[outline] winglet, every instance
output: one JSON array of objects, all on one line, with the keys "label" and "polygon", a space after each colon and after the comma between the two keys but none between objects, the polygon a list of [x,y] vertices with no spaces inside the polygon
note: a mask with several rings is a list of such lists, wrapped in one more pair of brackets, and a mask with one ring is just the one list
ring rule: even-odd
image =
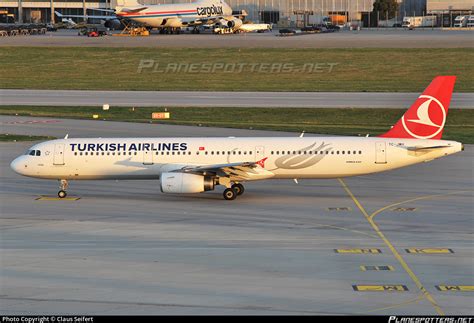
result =
[{"label": "winglet", "polygon": [[269,158],[267,157],[264,158],[256,162],[256,164],[257,164],[263,168],[265,167],[264,165],[265,161]]},{"label": "winglet", "polygon": [[448,112],[454,86],[456,80],[456,76],[437,76],[430,84],[406,112],[398,122],[386,133],[379,137],[394,138],[438,139],[441,139]]}]

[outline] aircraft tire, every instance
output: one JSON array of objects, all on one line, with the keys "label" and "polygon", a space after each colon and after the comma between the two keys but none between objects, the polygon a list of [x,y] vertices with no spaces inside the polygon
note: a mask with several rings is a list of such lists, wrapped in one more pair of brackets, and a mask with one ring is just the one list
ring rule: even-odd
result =
[{"label": "aircraft tire", "polygon": [[63,190],[60,190],[58,193],[58,197],[61,198],[65,198],[67,196],[67,192]]},{"label": "aircraft tire", "polygon": [[226,188],[223,193],[224,199],[229,200],[235,200],[237,196],[237,191],[232,188]]},{"label": "aircraft tire", "polygon": [[239,183],[232,185],[232,187],[236,192],[238,196],[242,195],[245,191],[245,189],[243,185]]}]

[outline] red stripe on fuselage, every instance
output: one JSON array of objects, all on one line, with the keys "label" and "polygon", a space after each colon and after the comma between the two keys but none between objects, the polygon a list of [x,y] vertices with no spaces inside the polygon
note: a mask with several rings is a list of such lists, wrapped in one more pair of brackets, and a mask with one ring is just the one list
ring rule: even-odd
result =
[{"label": "red stripe on fuselage", "polygon": [[171,11],[152,12],[143,12],[125,13],[119,13],[116,15],[123,16],[142,15],[166,14],[170,14],[187,13],[196,12],[195,8],[194,10],[189,10]]}]

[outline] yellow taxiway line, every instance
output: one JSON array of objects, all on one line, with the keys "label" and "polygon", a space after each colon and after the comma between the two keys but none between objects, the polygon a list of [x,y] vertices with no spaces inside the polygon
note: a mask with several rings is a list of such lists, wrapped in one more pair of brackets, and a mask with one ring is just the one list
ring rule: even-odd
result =
[{"label": "yellow taxiway line", "polygon": [[[370,216],[365,209],[354,195],[346,184],[342,179],[338,179],[340,183],[344,189],[365,217],[374,230],[377,234],[389,248],[397,260],[407,273],[422,293],[425,298],[430,302],[435,309],[439,315],[446,315],[441,308],[437,303],[432,296],[426,289],[415,274],[411,269],[406,262],[393,245],[386,237],[375,222],[374,223],[373,218],[377,211]],[[380,210],[377,214],[381,212]]]},{"label": "yellow taxiway line", "polygon": [[471,192],[469,191],[456,191],[451,193],[443,194],[439,194],[423,196],[411,199],[406,200],[388,205],[377,210],[370,215],[370,219],[372,219],[377,215],[382,212],[390,208],[404,204],[416,201],[423,200],[432,199],[432,198],[448,196],[466,192]]}]

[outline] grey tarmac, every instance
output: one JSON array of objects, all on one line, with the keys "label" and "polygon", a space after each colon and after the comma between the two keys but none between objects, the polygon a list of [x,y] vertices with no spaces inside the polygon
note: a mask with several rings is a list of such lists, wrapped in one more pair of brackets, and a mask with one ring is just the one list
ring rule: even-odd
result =
[{"label": "grey tarmac", "polygon": [[93,37],[77,36],[77,30],[61,30],[57,32],[49,32],[45,35],[39,35],[23,37],[3,37],[0,43],[0,47],[5,46],[33,46],[38,47],[53,46],[108,47],[143,47],[166,48],[316,48],[449,48],[470,48],[474,47],[472,40],[473,30],[448,30],[437,28],[430,28],[411,30],[395,28],[378,29],[374,28],[357,31],[344,30],[340,32],[302,35],[287,37],[276,37],[279,31],[275,30],[270,33],[255,33],[216,35],[207,33],[203,34],[160,35],[155,33],[148,37]]},{"label": "grey tarmac", "polygon": [[[69,90],[26,90],[0,89],[0,105],[51,106],[100,106],[107,104],[114,106],[157,107],[161,106],[170,107],[242,107],[253,108],[257,107],[274,108],[282,107],[287,108],[407,108],[415,101],[420,93],[378,93],[356,92],[217,92],[195,91],[91,91]],[[474,109],[474,93],[453,93],[451,108]]]},{"label": "grey tarmac", "polygon": [[[364,216],[338,180],[301,180],[299,185],[287,180],[267,181],[246,184],[246,194],[234,201],[223,201],[220,190],[202,194],[178,196],[161,194],[156,181],[97,181],[71,182],[69,196],[78,196],[80,200],[35,200],[41,195],[56,196],[57,182],[22,177],[10,171],[9,162],[34,143],[0,143],[0,311],[3,315],[22,314],[287,314],[381,314],[433,315],[439,314],[436,308],[420,291],[413,280]],[[395,248],[445,315],[474,315],[472,292],[440,291],[435,285],[473,285],[474,267],[472,242],[473,222],[473,180],[472,165],[474,146],[467,145],[464,152],[427,163],[380,174],[344,179],[351,192],[369,214],[388,207],[373,218],[380,230]],[[10,133],[82,137],[145,136],[266,136],[299,135],[259,131],[95,121],[0,116],[1,128]],[[352,285],[393,285],[406,285],[407,291],[357,292]],[[406,248],[450,248],[454,254],[407,254]],[[373,248],[382,250],[380,254],[337,254],[334,249]],[[394,271],[362,271],[359,266],[392,266]],[[417,208],[408,212],[395,211],[391,205],[399,202],[398,207]],[[334,207],[348,208],[348,211],[330,211]]]}]

